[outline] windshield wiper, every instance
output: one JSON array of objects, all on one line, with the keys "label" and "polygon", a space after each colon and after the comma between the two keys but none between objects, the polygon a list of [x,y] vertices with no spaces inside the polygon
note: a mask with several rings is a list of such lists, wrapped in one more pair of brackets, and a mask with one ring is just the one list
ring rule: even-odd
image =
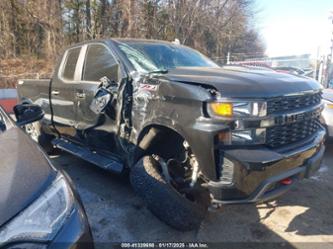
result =
[{"label": "windshield wiper", "polygon": [[168,70],[166,69],[159,69],[161,70],[157,70],[148,72],[150,74],[164,74],[168,73]]}]

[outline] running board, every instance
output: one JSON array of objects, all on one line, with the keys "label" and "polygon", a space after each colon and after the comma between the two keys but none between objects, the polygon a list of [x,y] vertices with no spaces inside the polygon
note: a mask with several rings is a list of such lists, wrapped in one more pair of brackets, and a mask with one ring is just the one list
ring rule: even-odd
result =
[{"label": "running board", "polygon": [[58,139],[54,139],[53,138],[52,143],[55,147],[67,152],[82,159],[86,161],[102,168],[106,170],[111,171],[116,173],[120,173],[123,171],[124,167],[122,163],[118,160],[111,156],[102,154],[95,151],[92,151],[85,147],[72,142],[65,139],[60,138]]}]

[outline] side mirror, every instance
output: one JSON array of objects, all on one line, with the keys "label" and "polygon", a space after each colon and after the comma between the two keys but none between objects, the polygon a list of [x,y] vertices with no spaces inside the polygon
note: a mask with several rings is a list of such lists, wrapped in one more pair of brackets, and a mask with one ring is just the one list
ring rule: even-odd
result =
[{"label": "side mirror", "polygon": [[14,107],[14,111],[16,118],[17,122],[16,122],[18,126],[21,126],[32,123],[36,121],[41,120],[44,116],[44,112],[42,108],[38,105],[32,104],[19,104],[21,105],[17,105]]}]

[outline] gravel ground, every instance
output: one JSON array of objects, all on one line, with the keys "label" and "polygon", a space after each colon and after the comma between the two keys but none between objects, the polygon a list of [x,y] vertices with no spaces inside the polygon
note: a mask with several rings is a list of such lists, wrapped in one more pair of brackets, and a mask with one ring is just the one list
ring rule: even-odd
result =
[{"label": "gravel ground", "polygon": [[81,160],[64,153],[56,156],[52,156],[52,161],[67,172],[72,178],[81,196],[86,210],[96,244],[96,248],[101,248],[103,243],[124,241],[129,242],[148,242],[171,241],[176,242],[185,241],[225,242],[281,242],[285,245],[289,245],[296,248],[333,248],[333,167],[333,145],[329,145],[326,151],[324,161],[320,171],[312,178],[300,182],[287,194],[277,201],[267,204],[251,205],[227,206],[218,211],[211,211],[198,231],[188,232],[181,232],[174,230],[161,222],[149,212],[142,201],[133,191],[127,178],[115,176]]}]

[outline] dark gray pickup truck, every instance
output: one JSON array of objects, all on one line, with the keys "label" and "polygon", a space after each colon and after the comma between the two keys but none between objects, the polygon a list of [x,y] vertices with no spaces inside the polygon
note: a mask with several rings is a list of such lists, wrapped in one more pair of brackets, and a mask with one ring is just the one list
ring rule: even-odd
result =
[{"label": "dark gray pickup truck", "polygon": [[322,109],[320,85],[309,78],[244,67],[220,67],[197,51],[184,46],[162,41],[123,39],[110,39],[93,41],[77,44],[67,49],[55,70],[51,80],[19,80],[18,87],[20,102],[38,104],[45,110],[45,116],[42,121],[26,127],[26,131],[49,152],[55,147],[71,153],[104,169],[121,174],[129,172],[132,186],[147,204],[148,208],[159,218],[176,229],[187,230],[198,228],[209,206],[216,207],[227,204],[255,203],[275,199],[290,189],[298,180],[309,177],[319,168],[324,151],[325,130],[318,120]]}]

